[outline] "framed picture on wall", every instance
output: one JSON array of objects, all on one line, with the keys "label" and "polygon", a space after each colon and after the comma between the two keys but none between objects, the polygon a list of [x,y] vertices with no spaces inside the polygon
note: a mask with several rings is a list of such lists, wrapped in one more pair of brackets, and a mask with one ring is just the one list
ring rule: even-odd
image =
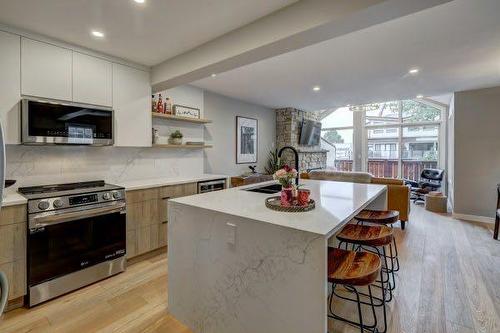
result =
[{"label": "framed picture on wall", "polygon": [[236,118],[236,164],[253,163],[257,163],[258,143],[258,123],[257,119],[250,118],[238,116]]}]

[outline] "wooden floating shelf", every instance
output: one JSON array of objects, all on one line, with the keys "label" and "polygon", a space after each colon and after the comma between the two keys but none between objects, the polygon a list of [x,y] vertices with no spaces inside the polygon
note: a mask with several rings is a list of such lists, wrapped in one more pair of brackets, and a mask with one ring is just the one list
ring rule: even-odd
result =
[{"label": "wooden floating shelf", "polygon": [[159,118],[173,120],[189,122],[196,123],[204,124],[207,123],[211,123],[212,121],[207,119],[203,119],[184,117],[167,114],[165,114],[154,112],[152,112],[152,116],[156,118]]},{"label": "wooden floating shelf", "polygon": [[213,146],[211,145],[189,145],[183,144],[179,145],[171,144],[153,144],[153,147],[156,148],[167,148],[186,149],[197,149],[210,148]]}]

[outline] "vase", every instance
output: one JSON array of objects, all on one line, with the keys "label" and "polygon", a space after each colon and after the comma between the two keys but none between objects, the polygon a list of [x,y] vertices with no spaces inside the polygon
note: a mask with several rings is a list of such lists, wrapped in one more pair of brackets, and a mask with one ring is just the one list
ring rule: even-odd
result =
[{"label": "vase", "polygon": [[182,143],[182,138],[169,138],[169,144],[177,145],[181,145]]},{"label": "vase", "polygon": [[286,188],[283,187],[281,191],[280,199],[282,207],[283,206],[290,206],[293,200],[293,189],[292,187]]},{"label": "vase", "polygon": [[297,200],[299,205],[304,206],[305,206],[309,203],[310,197],[310,190],[304,189],[299,189],[298,192]]}]

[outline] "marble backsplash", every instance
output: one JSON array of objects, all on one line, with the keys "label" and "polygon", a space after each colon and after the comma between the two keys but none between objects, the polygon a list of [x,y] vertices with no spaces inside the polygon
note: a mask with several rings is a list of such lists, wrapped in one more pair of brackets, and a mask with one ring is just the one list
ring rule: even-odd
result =
[{"label": "marble backsplash", "polygon": [[18,182],[13,187],[81,181],[104,179],[107,183],[118,183],[122,181],[164,177],[191,176],[196,176],[203,173],[203,163],[204,153],[200,150],[170,150],[158,148],[128,148],[106,147],[64,146],[34,146],[8,145],[6,149],[7,166],[6,179],[14,179]]}]

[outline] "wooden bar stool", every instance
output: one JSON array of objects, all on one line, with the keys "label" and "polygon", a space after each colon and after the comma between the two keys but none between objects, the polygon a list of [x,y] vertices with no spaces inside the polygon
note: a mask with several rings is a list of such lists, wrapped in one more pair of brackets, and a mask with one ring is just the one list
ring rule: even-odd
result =
[{"label": "wooden bar stool", "polygon": [[[379,256],[369,252],[361,252],[349,251],[337,248],[328,247],[328,282],[332,284],[332,290],[329,296],[329,317],[335,320],[346,322],[359,328],[361,332],[369,331],[372,332],[379,332],[377,328],[377,317],[373,300],[371,286],[381,274],[381,262]],[[355,299],[339,296],[340,298],[357,303],[359,322],[336,315],[333,308],[333,297],[338,295],[334,291],[339,285],[355,295]],[[373,317],[373,324],[368,325],[363,321],[362,304],[370,305]],[[368,302],[361,300],[362,293],[356,288],[364,286],[368,287]],[[385,303],[383,300],[384,332],[386,331],[386,312]],[[381,295],[385,295],[384,291]]]},{"label": "wooden bar stool", "polygon": [[[380,211],[382,210],[370,210],[366,209],[357,214],[354,218],[359,224],[367,223],[387,225],[392,228],[394,223],[396,223],[399,219],[399,212],[394,210]],[[399,271],[400,266],[399,264],[397,244],[396,243],[395,237],[393,237],[393,241],[389,248],[392,270],[395,272]],[[404,225],[405,224],[401,223],[402,229],[404,229]]]},{"label": "wooden bar stool", "polygon": [[[352,250],[358,251],[363,250],[377,254],[382,261],[383,265],[382,270],[386,275],[386,279],[382,278],[379,282],[381,283],[380,288],[389,292],[389,297],[384,300],[389,303],[392,299],[392,292],[395,288],[395,279],[392,264],[390,268],[388,264],[388,259],[391,257],[386,255],[385,246],[390,246],[393,241],[393,229],[384,225],[365,225],[347,224],[336,237],[339,241],[339,248],[341,248],[344,243],[347,251],[349,243],[352,245]],[[375,297],[376,300],[382,301],[381,300]]]}]

